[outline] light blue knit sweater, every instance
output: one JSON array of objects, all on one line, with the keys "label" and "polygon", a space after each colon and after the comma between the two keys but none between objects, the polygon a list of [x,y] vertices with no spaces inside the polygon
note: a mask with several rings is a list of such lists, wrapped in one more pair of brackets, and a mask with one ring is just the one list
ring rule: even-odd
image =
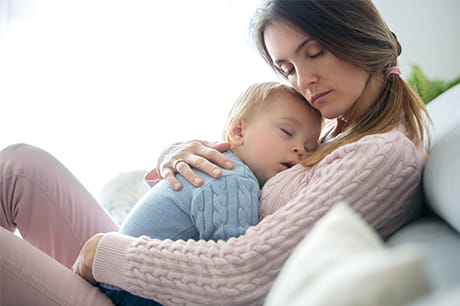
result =
[{"label": "light blue knit sweater", "polygon": [[230,152],[224,152],[232,160],[235,166],[233,170],[223,170],[223,177],[216,179],[196,170],[204,180],[204,184],[198,188],[189,183],[182,175],[176,176],[184,186],[180,191],[175,191],[167,185],[165,181],[160,181],[143,196],[130,212],[120,230],[121,233],[135,237],[145,235],[153,238],[179,240],[198,239],[211,240],[224,240],[244,234],[248,227],[257,224],[259,217],[259,202],[260,190],[258,182],[251,170]]}]

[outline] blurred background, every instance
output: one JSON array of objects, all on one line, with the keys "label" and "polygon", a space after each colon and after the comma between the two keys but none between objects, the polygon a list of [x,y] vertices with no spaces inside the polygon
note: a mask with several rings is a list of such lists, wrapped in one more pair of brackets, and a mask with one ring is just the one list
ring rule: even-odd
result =
[{"label": "blurred background", "polygon": [[[63,162],[96,197],[104,184],[120,172],[154,168],[159,153],[170,143],[192,139],[219,140],[227,112],[238,94],[254,82],[278,79],[258,55],[248,37],[248,23],[260,0],[186,0],[164,1],[138,0],[125,1],[115,0],[0,0],[0,148],[19,142],[26,142],[46,149]],[[417,64],[429,78],[446,79],[458,77],[460,73],[460,38],[460,0],[373,0],[404,46],[400,62],[406,76],[412,65]]]}]

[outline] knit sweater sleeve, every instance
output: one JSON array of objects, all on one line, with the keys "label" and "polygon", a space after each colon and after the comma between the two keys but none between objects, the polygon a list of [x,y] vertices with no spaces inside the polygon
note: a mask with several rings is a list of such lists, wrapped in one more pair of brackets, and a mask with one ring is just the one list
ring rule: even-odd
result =
[{"label": "knit sweater sleeve", "polygon": [[191,204],[191,218],[200,235],[200,239],[209,240],[226,240],[232,237],[237,237],[245,233],[246,230],[257,223],[259,218],[259,188],[257,180],[253,176],[233,175],[228,175],[218,179],[214,179],[204,186],[197,189],[193,196]]},{"label": "knit sweater sleeve", "polygon": [[[338,201],[345,200],[383,235],[389,235],[413,217],[416,207],[415,201],[411,201],[419,182],[424,161],[423,156],[401,132],[396,130],[383,134],[366,136],[354,143],[343,146],[332,153],[315,166],[307,169],[297,166],[281,173],[276,178],[280,187],[267,189],[274,199],[279,198],[283,203],[259,222],[258,226],[250,227],[245,235],[225,241],[183,241],[157,240],[146,237],[134,238],[115,233],[109,233],[101,241],[97,250],[93,267],[93,273],[96,280],[116,285],[140,295],[168,305],[215,305],[217,300],[220,305],[250,305],[261,304],[284,263],[295,247],[304,237],[315,223],[320,218]],[[291,196],[278,196],[290,185],[297,185],[295,194]]]}]

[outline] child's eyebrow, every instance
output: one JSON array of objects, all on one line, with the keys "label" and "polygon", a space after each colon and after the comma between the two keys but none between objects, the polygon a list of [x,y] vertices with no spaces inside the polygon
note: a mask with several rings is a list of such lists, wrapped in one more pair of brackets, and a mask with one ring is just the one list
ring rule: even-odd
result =
[{"label": "child's eyebrow", "polygon": [[281,117],[280,119],[285,121],[289,121],[293,124],[297,126],[300,125],[298,120],[294,118],[290,117]]}]

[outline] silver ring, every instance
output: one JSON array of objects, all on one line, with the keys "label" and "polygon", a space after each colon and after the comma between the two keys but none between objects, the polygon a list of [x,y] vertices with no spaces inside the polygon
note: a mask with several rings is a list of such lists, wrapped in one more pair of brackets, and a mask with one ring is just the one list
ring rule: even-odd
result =
[{"label": "silver ring", "polygon": [[184,159],[180,159],[176,161],[174,165],[174,169],[178,170],[177,169],[177,165],[182,162],[187,163]]}]

